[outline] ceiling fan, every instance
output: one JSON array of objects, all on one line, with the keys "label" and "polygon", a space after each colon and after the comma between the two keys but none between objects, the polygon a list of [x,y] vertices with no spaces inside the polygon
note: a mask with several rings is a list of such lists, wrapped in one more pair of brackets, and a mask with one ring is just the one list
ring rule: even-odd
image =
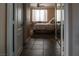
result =
[{"label": "ceiling fan", "polygon": [[45,5],[40,3],[37,3],[37,7],[45,7]]}]

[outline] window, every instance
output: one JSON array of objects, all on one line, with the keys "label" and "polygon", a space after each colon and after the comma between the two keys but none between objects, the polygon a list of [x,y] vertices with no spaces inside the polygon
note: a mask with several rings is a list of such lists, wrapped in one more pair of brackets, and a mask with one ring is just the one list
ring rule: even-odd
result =
[{"label": "window", "polygon": [[47,20],[47,10],[32,10],[32,21],[41,22],[46,22]]},{"label": "window", "polygon": [[[58,22],[62,20],[60,19],[64,20],[64,10],[62,10],[58,9],[57,12],[57,20]],[[62,15],[61,13],[62,11]],[[61,17],[62,17],[62,18],[61,19]]]}]

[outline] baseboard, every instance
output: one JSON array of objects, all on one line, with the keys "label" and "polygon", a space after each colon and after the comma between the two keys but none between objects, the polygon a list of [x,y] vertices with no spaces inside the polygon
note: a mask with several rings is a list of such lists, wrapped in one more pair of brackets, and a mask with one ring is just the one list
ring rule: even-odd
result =
[{"label": "baseboard", "polygon": [[0,56],[5,56],[5,53],[0,53]]}]

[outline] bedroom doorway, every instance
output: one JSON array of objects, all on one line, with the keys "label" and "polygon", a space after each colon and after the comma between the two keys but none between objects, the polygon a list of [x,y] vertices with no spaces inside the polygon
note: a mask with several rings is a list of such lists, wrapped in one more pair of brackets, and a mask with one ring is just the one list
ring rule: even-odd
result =
[{"label": "bedroom doorway", "polygon": [[31,24],[26,23],[28,24],[28,36],[29,36],[31,37],[27,39],[29,40],[25,40],[28,42],[25,42],[24,48],[22,54],[20,55],[25,56],[59,56],[63,55],[63,40],[64,42],[63,38],[64,38],[63,34],[64,28],[63,30],[64,24],[64,11],[62,10],[64,10],[63,6],[64,8],[63,4],[49,3],[31,3],[29,7],[25,8],[30,11],[28,12],[27,10],[27,15],[30,15],[30,18],[29,16],[25,18],[29,18],[30,19],[29,23]]}]

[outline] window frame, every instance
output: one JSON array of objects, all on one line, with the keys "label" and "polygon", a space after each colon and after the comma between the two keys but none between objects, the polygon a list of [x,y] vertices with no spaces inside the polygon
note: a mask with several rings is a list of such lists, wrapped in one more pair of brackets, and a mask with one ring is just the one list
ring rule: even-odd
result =
[{"label": "window frame", "polygon": [[[32,9],[32,11],[35,10],[46,10],[46,21],[34,21],[33,18],[33,11],[32,14],[32,22],[39,22],[37,23],[47,22],[48,20],[48,13],[47,9],[39,9],[35,8],[37,9]],[[41,18],[39,15],[39,20]],[[39,11],[39,13],[40,13],[40,12]]]}]

